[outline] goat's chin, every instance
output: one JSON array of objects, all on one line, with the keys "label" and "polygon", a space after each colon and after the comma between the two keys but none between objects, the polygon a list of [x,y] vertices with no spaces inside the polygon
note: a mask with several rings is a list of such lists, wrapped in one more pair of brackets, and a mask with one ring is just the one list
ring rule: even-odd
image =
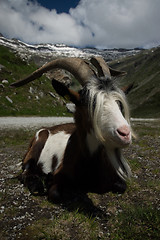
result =
[{"label": "goat's chin", "polygon": [[119,148],[124,148],[128,147],[131,143],[132,141],[131,140],[123,139],[123,140],[119,138],[119,140],[118,138],[115,142],[115,148],[117,144],[118,149]]},{"label": "goat's chin", "polygon": [[104,138],[104,145],[109,146],[111,146],[109,147],[113,149],[116,148],[125,148],[129,146],[132,142],[132,141],[131,137],[127,139],[123,139],[116,135],[105,136]]}]

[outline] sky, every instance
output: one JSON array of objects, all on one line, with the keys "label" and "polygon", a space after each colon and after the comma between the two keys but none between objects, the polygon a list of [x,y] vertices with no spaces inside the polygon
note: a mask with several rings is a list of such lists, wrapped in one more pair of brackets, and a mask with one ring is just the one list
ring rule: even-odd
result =
[{"label": "sky", "polygon": [[70,46],[83,47],[112,48],[130,48],[141,47],[148,48],[160,45],[160,0],[0,0],[0,33],[2,33],[4,37],[11,38],[16,38],[30,44],[47,43],[63,43]]}]

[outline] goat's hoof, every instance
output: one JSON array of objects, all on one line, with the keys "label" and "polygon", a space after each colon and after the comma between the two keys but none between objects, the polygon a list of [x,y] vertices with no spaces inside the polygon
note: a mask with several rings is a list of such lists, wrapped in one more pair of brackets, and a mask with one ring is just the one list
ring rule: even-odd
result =
[{"label": "goat's hoof", "polygon": [[25,183],[27,186],[31,194],[35,196],[40,195],[44,195],[44,187],[41,179],[37,176],[30,176],[26,179]]}]

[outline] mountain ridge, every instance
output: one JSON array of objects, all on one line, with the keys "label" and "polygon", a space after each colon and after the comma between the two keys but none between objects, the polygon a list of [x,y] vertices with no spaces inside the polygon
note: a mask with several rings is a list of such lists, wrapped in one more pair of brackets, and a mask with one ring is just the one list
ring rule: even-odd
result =
[{"label": "mountain ridge", "polygon": [[19,55],[23,60],[28,61],[32,60],[39,66],[55,58],[60,57],[79,57],[81,58],[88,59],[93,56],[102,56],[107,62],[110,61],[127,56],[134,55],[132,54],[136,54],[142,49],[107,49],[85,48],[79,48],[68,46],[64,44],[36,44],[34,45],[28,44],[16,39],[8,39],[2,36],[0,36],[0,44],[9,48]]}]

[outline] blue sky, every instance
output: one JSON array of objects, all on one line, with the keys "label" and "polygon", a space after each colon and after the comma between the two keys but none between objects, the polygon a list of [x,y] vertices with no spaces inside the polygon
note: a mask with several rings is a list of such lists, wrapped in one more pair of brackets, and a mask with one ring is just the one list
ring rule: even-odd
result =
[{"label": "blue sky", "polygon": [[160,45],[160,0],[78,0],[52,0],[48,1],[42,0],[0,0],[0,31],[6,38],[16,38],[30,44],[49,43],[63,43],[67,45],[82,47],[89,46],[103,48],[127,48],[142,47],[149,48],[155,46]]},{"label": "blue sky", "polygon": [[70,8],[74,8],[78,5],[79,1],[80,0],[38,0],[38,4],[39,3],[43,6],[49,9],[56,9],[57,11],[57,13],[61,13],[64,12],[68,13]]}]

